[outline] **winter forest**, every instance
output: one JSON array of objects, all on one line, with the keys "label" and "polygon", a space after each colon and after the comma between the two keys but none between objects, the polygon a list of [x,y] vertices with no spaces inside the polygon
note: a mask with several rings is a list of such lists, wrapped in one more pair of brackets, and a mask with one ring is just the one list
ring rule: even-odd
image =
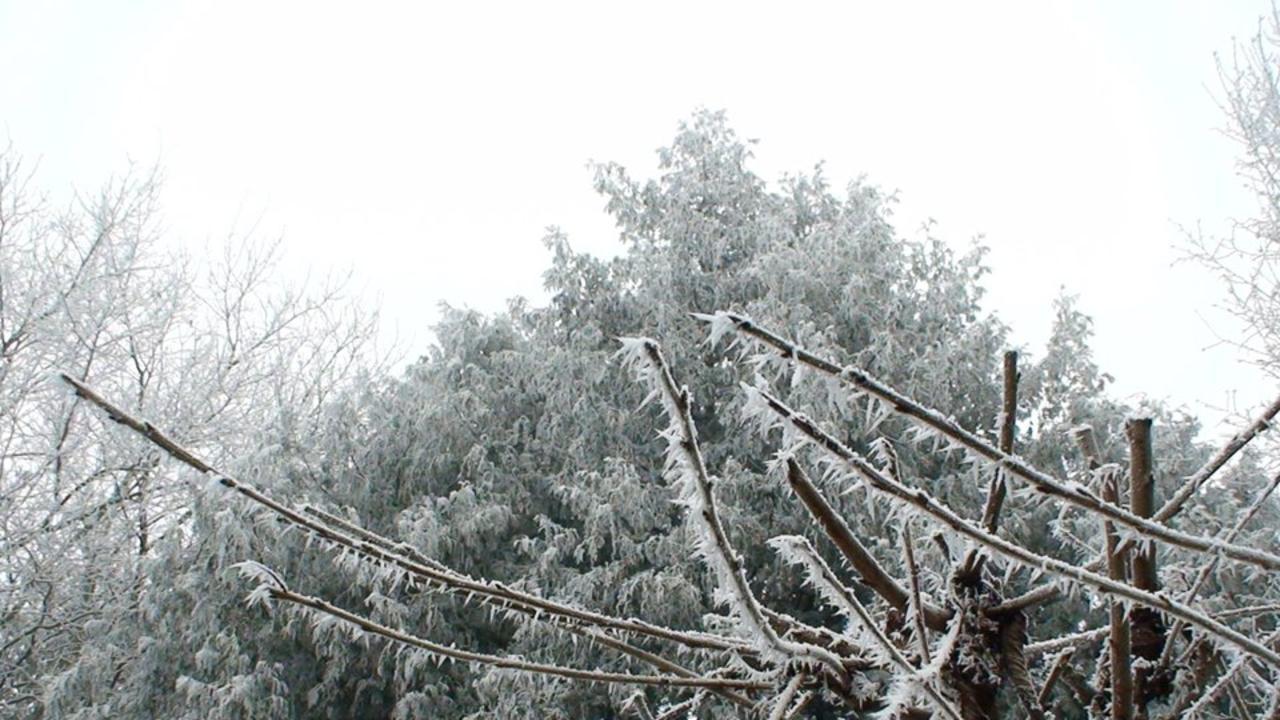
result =
[{"label": "winter forest", "polygon": [[[65,206],[46,201],[37,165],[12,145],[0,157],[0,718],[599,718],[1280,719],[1280,449],[1274,429],[1280,398],[1254,397],[1227,437],[1202,432],[1209,419],[1152,400],[1134,404],[1114,395],[1090,348],[1093,320],[1063,293],[1044,351],[1022,349],[983,294],[988,268],[983,247],[902,232],[893,222],[894,198],[868,180],[834,188],[821,171],[764,179],[753,170],[753,144],[736,133],[730,112],[695,110],[660,151],[657,174],[641,178],[615,162],[595,165],[595,185],[626,249],[613,259],[576,251],[565,233],[547,235],[546,304],[514,298],[503,313],[445,308],[428,352],[403,366],[376,347],[378,316],[337,282],[294,285],[279,280],[280,247],[258,241],[229,242],[206,258],[174,253],[159,240],[164,192],[156,174],[134,170]],[[1280,87],[1275,26],[1220,59],[1222,123],[1238,146],[1238,173],[1258,200],[1255,214],[1224,234],[1186,233],[1182,252],[1217,275],[1222,302],[1244,331],[1231,340],[1242,359],[1280,377]]]}]

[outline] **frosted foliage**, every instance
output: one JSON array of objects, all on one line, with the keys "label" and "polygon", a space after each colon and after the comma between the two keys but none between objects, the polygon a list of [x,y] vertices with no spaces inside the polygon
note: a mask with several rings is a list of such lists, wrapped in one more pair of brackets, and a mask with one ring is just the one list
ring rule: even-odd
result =
[{"label": "frosted foliage", "polygon": [[[202,253],[182,253],[162,239],[161,188],[157,173],[135,169],[60,208],[45,200],[30,163],[0,147],[0,461],[0,614],[0,715],[17,718],[181,715],[158,698],[173,695],[176,663],[165,663],[166,654],[201,640],[216,624],[197,626],[159,609],[183,557],[199,552],[222,568],[253,552],[250,527],[224,514],[216,521],[228,545],[214,546],[212,534],[197,538],[224,498],[212,477],[206,487],[220,499],[206,506],[191,473],[163,462],[160,451],[136,443],[128,428],[97,421],[61,380],[61,373],[89,382],[206,455],[261,478],[276,478],[304,467],[289,452],[360,365],[377,365],[369,349],[374,318],[345,300],[341,281],[291,287],[276,280],[277,248],[248,238],[233,238]],[[240,696],[274,692],[268,665],[249,683],[235,686]],[[278,704],[265,703],[260,716],[283,716]],[[84,631],[89,618],[101,623],[92,634]]]}]

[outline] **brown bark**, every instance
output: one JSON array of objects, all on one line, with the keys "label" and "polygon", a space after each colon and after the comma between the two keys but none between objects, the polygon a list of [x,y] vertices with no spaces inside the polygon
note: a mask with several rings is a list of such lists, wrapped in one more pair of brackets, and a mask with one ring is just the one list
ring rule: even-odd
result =
[{"label": "brown bark", "polygon": [[[1133,720],[1133,680],[1131,668],[1131,657],[1130,626],[1121,603],[1112,600],[1109,611],[1110,621],[1109,647],[1111,696],[1110,701],[1110,715],[1113,720]],[[1114,580],[1125,582],[1127,571],[1124,553],[1118,551],[1119,540],[1111,522],[1104,522],[1107,563],[1109,575]],[[1116,502],[1117,496],[1114,477],[1107,477],[1103,482],[1102,497],[1110,502]]]},{"label": "brown bark", "polygon": [[[1134,515],[1148,519],[1155,514],[1155,488],[1152,453],[1152,420],[1148,418],[1131,419],[1126,425],[1130,456],[1130,508]],[[1151,608],[1134,608],[1130,615],[1132,652],[1136,656],[1153,662],[1159,659],[1165,642],[1165,624],[1162,616]],[[1154,593],[1160,589],[1155,545],[1150,543],[1130,550],[1133,584],[1139,589]],[[1139,717],[1146,717],[1146,707],[1153,700],[1168,693],[1168,684],[1161,674],[1154,674],[1147,667],[1138,667],[1134,674],[1134,695]]]}]

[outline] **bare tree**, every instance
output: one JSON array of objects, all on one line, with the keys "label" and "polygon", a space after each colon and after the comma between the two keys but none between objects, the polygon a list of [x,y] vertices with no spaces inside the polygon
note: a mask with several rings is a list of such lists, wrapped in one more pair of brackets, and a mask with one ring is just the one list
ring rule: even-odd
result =
[{"label": "bare tree", "polygon": [[44,711],[42,683],[74,663],[98,630],[128,622],[148,584],[143,567],[158,542],[181,541],[191,491],[153,449],[127,445],[85,420],[82,406],[58,387],[56,371],[70,370],[129,402],[154,421],[180,429],[193,444],[221,458],[249,452],[266,432],[274,443],[289,443],[298,430],[290,425],[322,408],[329,394],[368,360],[375,318],[354,308],[340,280],[309,288],[292,288],[277,282],[278,248],[234,240],[212,261],[197,260],[163,247],[158,220],[159,180],[154,172],[130,172],[91,197],[78,197],[65,209],[54,208],[34,190],[32,174],[11,149],[0,153],[0,706],[5,714],[39,717]]}]

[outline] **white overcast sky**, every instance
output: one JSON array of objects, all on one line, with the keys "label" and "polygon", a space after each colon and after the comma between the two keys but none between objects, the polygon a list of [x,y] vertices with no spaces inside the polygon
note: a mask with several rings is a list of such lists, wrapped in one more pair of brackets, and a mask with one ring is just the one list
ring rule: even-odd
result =
[{"label": "white overcast sky", "polygon": [[438,301],[495,311],[512,294],[540,299],[544,227],[559,224],[578,247],[606,254],[615,251],[614,230],[591,186],[588,160],[618,160],[643,177],[655,167],[655,152],[695,108],[725,109],[740,135],[759,139],[757,170],[769,180],[823,160],[836,186],[860,175],[900,196],[897,224],[908,235],[931,216],[938,234],[961,246],[980,233],[991,250],[988,305],[1013,327],[1015,340],[1036,351],[1047,337],[1052,299],[1064,285],[1096,319],[1096,356],[1122,395],[1144,392],[1216,418],[1210,407],[1248,406],[1275,393],[1228,348],[1204,349],[1231,326],[1212,310],[1221,290],[1205,272],[1175,262],[1182,224],[1222,232],[1253,207],[1233,171],[1235,148],[1215,130],[1223,126],[1213,54],[1252,34],[1267,5],[1263,1],[1009,3],[562,3],[80,2],[0,0],[0,129],[25,156],[38,159],[44,188],[91,190],[132,161],[163,166],[165,222],[172,240],[199,247],[236,229],[283,237],[290,264],[353,268],[358,284],[380,297],[385,319],[415,354],[425,349]]}]

